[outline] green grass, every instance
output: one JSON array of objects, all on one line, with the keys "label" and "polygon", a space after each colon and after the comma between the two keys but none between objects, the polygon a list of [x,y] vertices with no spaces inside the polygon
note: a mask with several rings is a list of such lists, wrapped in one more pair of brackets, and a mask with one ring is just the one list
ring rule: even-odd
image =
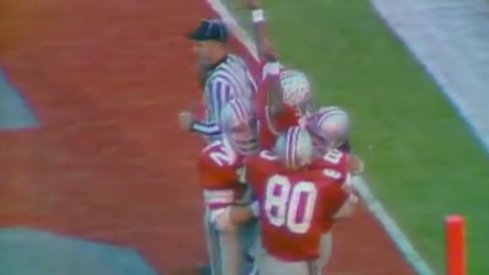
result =
[{"label": "green grass", "polygon": [[[489,274],[489,262],[486,255],[489,249],[489,158],[444,96],[439,91],[420,66],[394,37],[365,0],[303,0],[299,1],[267,0],[265,1],[273,39],[282,59],[289,65],[305,70],[313,80],[320,103],[340,105],[348,109],[354,120],[353,142],[355,151],[367,162],[367,177],[372,184],[373,189],[406,232],[417,248],[436,271],[442,272],[444,264],[444,244],[443,221],[445,214],[460,213],[467,217],[470,274]],[[235,10],[243,23],[250,19],[235,5]]]}]

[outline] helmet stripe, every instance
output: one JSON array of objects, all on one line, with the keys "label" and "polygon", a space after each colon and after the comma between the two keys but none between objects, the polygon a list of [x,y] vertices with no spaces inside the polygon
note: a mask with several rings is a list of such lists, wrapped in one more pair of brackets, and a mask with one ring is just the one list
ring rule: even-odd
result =
[{"label": "helmet stripe", "polygon": [[292,167],[292,152],[293,150],[291,149],[292,145],[292,129],[289,129],[287,133],[286,138],[285,150],[286,156],[285,160],[288,167]]},{"label": "helmet stripe", "polygon": [[289,128],[288,135],[287,149],[288,161],[288,166],[294,169],[297,167],[297,146],[299,133],[299,129],[298,127],[294,127],[290,129]]},{"label": "helmet stripe", "polygon": [[298,145],[298,141],[299,131],[298,133],[299,128],[295,127],[293,128],[292,137],[292,145],[291,149],[292,159],[292,167],[295,169],[297,166],[297,157]]}]

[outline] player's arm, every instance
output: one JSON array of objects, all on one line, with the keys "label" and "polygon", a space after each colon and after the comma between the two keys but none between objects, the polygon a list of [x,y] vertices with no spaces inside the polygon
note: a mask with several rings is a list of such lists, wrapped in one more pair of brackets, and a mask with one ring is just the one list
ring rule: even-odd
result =
[{"label": "player's arm", "polygon": [[220,128],[217,123],[212,122],[200,121],[193,121],[190,127],[191,131],[199,134],[207,136],[212,136],[219,135],[222,133],[221,132]]},{"label": "player's arm", "polygon": [[[358,198],[356,195],[351,176],[348,173],[346,177],[342,177],[341,173],[332,169],[323,169],[323,175],[330,180],[330,184],[325,192],[325,200],[324,200],[327,204],[326,212],[326,216],[331,218],[338,219],[346,218],[351,216],[358,202]],[[341,180],[341,183],[336,181]]]},{"label": "player's arm", "polygon": [[341,206],[336,212],[334,215],[335,220],[336,219],[344,219],[350,217],[354,212],[359,201],[359,199],[355,191],[353,180],[350,174],[348,174],[344,182],[341,186],[342,191],[346,194],[346,198]]},{"label": "player's arm", "polygon": [[254,218],[258,217],[259,213],[259,209],[258,202],[253,203],[248,205],[229,205],[216,208],[210,210],[211,223],[212,221],[219,230],[225,232],[234,231],[239,225],[247,222]]},{"label": "player's arm", "polygon": [[238,225],[251,219],[251,210],[248,209],[248,206],[238,206],[234,204],[234,189],[228,189],[210,190],[208,189],[204,191],[204,199],[208,210],[210,222],[214,224],[219,231],[224,232],[230,232],[235,231]]},{"label": "player's arm", "polygon": [[268,99],[268,103],[269,113],[272,118],[278,117],[282,115],[285,111],[283,101],[283,89],[281,84],[280,73],[280,68],[276,69],[272,69],[272,71],[269,75],[270,90],[268,94],[269,95]]},{"label": "player's arm", "polygon": [[363,161],[357,156],[353,154],[350,154],[348,160],[348,168],[350,172],[354,175],[359,175],[363,173],[365,168],[365,165]]},{"label": "player's arm", "polygon": [[256,44],[260,59],[263,62],[273,62],[277,61],[276,53],[272,50],[268,34],[267,26],[265,16],[261,4],[261,0],[245,0],[246,5],[251,12],[253,24],[253,28],[255,37]]},{"label": "player's arm", "polygon": [[258,201],[256,201],[248,205],[244,205],[234,206],[231,208],[230,215],[230,220],[232,224],[238,225],[250,221],[250,220],[259,216],[259,208]]},{"label": "player's arm", "polygon": [[213,191],[207,190],[205,197],[206,203],[210,211],[210,220],[222,231],[233,231],[238,226],[258,216],[259,210],[259,206],[257,201],[247,205],[234,205],[233,202],[234,195],[233,190],[223,190]]},{"label": "player's arm", "polygon": [[334,215],[335,220],[336,219],[344,219],[349,217],[353,214],[355,210],[359,200],[357,196],[353,193],[347,196],[347,198],[343,204],[339,209]]},{"label": "player's arm", "polygon": [[[250,220],[259,216],[259,205],[258,201],[252,192],[252,196],[253,198],[250,204],[244,205],[237,205],[233,206],[230,212],[230,220],[233,224],[237,225],[248,222]],[[256,172],[256,165],[255,156],[245,159],[245,166],[244,171],[247,171],[244,175],[244,182],[247,182],[251,191],[253,192],[253,183],[257,177]]]},{"label": "player's arm", "polygon": [[324,214],[326,219],[339,219],[344,218],[352,214],[352,210],[351,205],[348,201],[350,196],[336,183],[329,186],[325,192],[324,201],[326,205]]},{"label": "player's arm", "polygon": [[282,66],[278,61],[277,55],[271,47],[265,18],[260,0],[246,0],[246,3],[252,14],[255,37],[260,58],[262,62],[266,63],[263,69],[264,77],[269,77],[270,85],[270,89],[268,101],[269,111],[272,117],[274,117],[282,112],[283,93],[280,81],[280,71]]},{"label": "player's arm", "polygon": [[196,120],[195,116],[192,112],[188,111],[182,111],[179,115],[179,119],[180,127],[185,130],[197,133],[203,135],[207,136],[211,136],[220,135],[221,131],[219,126],[216,122],[210,121],[200,121]]}]

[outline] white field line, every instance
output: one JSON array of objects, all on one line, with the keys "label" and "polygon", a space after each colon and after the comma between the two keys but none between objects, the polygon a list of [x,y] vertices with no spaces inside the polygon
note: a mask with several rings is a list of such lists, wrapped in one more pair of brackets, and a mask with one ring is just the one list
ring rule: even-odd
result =
[{"label": "white field line", "polygon": [[473,133],[489,153],[489,25],[489,3],[485,0],[371,0],[372,5],[394,33],[432,77],[439,87],[440,92],[444,93],[460,115],[466,122]]},{"label": "white field line", "polygon": [[[409,240],[396,223],[390,216],[377,198],[373,195],[365,181],[358,176],[355,180],[355,184],[362,198],[365,202],[370,210],[381,224],[401,252],[404,256],[406,260],[419,275],[432,275],[434,274],[426,263],[412,245]],[[230,29],[239,41],[246,47],[249,52],[255,59],[258,63],[258,55],[255,44],[248,34],[237,22],[237,21],[221,0],[206,0],[209,6],[221,17],[223,21],[227,23]]]},{"label": "white field line", "polygon": [[249,54],[253,57],[255,61],[259,61],[258,53],[255,42],[246,31],[239,24],[236,19],[227,8],[220,0],[205,0],[208,4],[220,17],[230,30],[235,36],[239,42],[245,46]]}]

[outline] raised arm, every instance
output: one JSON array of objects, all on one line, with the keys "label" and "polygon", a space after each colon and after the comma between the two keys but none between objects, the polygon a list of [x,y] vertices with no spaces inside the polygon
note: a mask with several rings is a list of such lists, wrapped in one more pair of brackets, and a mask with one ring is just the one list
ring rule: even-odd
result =
[{"label": "raised arm", "polygon": [[268,34],[266,20],[263,9],[262,10],[261,0],[245,0],[247,8],[250,10],[252,16],[253,26],[256,44],[260,59],[263,62],[272,62],[277,61],[277,57],[275,52],[273,51]]},{"label": "raised arm", "polygon": [[268,94],[268,106],[270,115],[274,117],[280,114],[282,110],[283,92],[280,77],[280,71],[282,67],[278,61],[278,57],[276,53],[273,49],[269,38],[266,21],[263,9],[262,10],[261,0],[245,0],[247,8],[251,11],[256,44],[261,62],[265,64],[263,70],[263,79],[268,78],[269,88],[270,90]]}]

